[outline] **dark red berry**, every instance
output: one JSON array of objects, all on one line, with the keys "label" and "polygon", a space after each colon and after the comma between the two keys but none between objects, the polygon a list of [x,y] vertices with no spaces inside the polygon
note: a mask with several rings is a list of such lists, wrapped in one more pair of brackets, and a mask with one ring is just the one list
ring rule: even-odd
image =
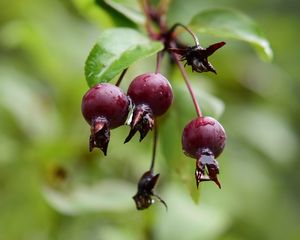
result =
[{"label": "dark red berry", "polygon": [[90,151],[95,147],[100,148],[106,156],[107,147],[109,142],[110,134],[110,129],[112,129],[122,125],[125,123],[129,110],[129,102],[128,98],[119,87],[108,83],[102,83],[98,84],[89,90],[84,96],[82,100],[82,113],[84,117],[91,127],[90,146]]},{"label": "dark red berry", "polygon": [[[188,123],[184,129],[182,137],[182,144],[185,154],[193,158],[196,158],[196,168],[195,175],[198,187],[199,182],[213,180],[220,188],[220,184],[217,178],[217,174],[219,173],[219,169],[217,161],[215,159],[220,155],[223,150],[225,146],[226,136],[224,129],[218,121],[210,117],[200,117],[195,119]],[[205,166],[208,172],[208,176],[205,175]]]},{"label": "dark red berry", "polygon": [[159,174],[153,175],[153,171],[148,171],[143,174],[138,183],[138,191],[134,197],[133,198],[136,204],[136,206],[138,210],[142,210],[147,208],[153,204],[154,200],[153,201],[153,196],[156,197],[167,209],[167,206],[165,202],[157,195],[153,193],[153,190],[158,180],[159,176]]},{"label": "dark red berry", "polygon": [[128,136],[125,141],[127,143],[138,130],[140,133],[140,141],[144,138],[148,131],[153,128],[154,124],[154,118],[163,114],[167,111],[170,106],[172,102],[173,98],[172,88],[169,82],[164,76],[159,73],[147,73],[139,76],[134,79],[131,83],[128,89],[127,93],[130,98],[135,106],[131,123],[131,130]]},{"label": "dark red berry", "polygon": [[164,76],[159,73],[147,73],[139,76],[134,79],[129,86],[127,94],[129,95],[135,105],[145,104],[150,107],[154,116],[159,116],[163,114],[167,111],[171,104],[173,99],[173,95],[171,86],[168,80]]}]

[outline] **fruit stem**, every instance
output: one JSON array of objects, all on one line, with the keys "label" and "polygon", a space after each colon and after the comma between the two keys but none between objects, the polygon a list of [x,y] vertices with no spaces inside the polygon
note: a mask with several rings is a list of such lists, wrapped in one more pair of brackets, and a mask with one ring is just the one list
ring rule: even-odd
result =
[{"label": "fruit stem", "polygon": [[164,53],[165,52],[161,51],[157,53],[157,56],[156,69],[155,73],[158,74],[156,73],[160,73],[160,68],[162,60]]},{"label": "fruit stem", "polygon": [[172,55],[174,58],[178,67],[179,67],[181,73],[185,81],[185,82],[190,94],[197,113],[198,117],[203,117],[201,110],[197,101],[191,85],[190,82],[189,78],[185,69],[182,64],[179,60],[177,55],[174,53],[172,53]]},{"label": "fruit stem", "polygon": [[123,70],[118,80],[115,85],[115,86],[119,87],[120,84],[128,69],[129,68],[127,68]]},{"label": "fruit stem", "polygon": [[150,167],[149,171],[152,173],[153,173],[155,162],[156,154],[157,140],[158,136],[158,132],[157,121],[155,121],[154,125],[153,140],[152,158]]},{"label": "fruit stem", "polygon": [[150,0],[141,0],[140,2],[142,10],[143,10],[146,17],[146,20],[145,25],[148,33],[151,39],[155,39],[157,40],[159,36],[155,31],[152,26],[151,23],[152,23],[151,14],[151,5],[149,1]]},{"label": "fruit stem", "polygon": [[196,35],[186,26],[180,23],[177,23],[173,25],[169,31],[170,36],[174,31],[175,31],[178,26],[179,28],[179,26],[183,28],[192,35],[193,38],[196,46],[200,46],[200,45],[199,41]]}]

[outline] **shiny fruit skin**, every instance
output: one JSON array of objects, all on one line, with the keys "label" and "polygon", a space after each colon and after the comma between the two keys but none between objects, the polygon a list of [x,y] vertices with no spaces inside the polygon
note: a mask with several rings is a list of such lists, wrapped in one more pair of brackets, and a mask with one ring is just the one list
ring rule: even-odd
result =
[{"label": "shiny fruit skin", "polygon": [[168,80],[164,76],[159,73],[146,73],[136,77],[131,83],[128,89],[127,93],[130,97],[135,105],[145,104],[149,106],[152,111],[154,116],[159,116],[165,113],[168,109],[173,101],[173,97],[172,88]]},{"label": "shiny fruit skin", "polygon": [[226,138],[226,134],[224,129],[218,121],[213,118],[209,117],[201,117],[194,119],[187,124],[183,131],[182,138],[182,146],[185,154],[193,158],[199,158],[201,154],[209,149],[216,159],[220,155],[223,150],[225,146]]},{"label": "shiny fruit skin", "polygon": [[107,119],[110,129],[115,128],[125,123],[129,110],[129,102],[128,98],[124,92],[118,87],[114,85],[107,83],[102,83],[96,85],[87,92],[84,96],[82,100],[82,113],[87,122],[91,125],[94,120],[99,117]]}]

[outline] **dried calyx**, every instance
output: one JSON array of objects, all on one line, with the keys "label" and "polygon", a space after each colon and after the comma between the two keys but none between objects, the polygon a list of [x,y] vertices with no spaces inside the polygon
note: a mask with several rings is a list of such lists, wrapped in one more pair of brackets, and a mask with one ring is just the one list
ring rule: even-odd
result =
[{"label": "dried calyx", "polygon": [[197,187],[198,188],[200,182],[205,181],[214,181],[220,189],[221,185],[217,177],[219,173],[219,168],[218,163],[215,159],[213,153],[208,149],[203,149],[200,156],[196,161],[196,165],[195,176]]},{"label": "dried calyx", "polygon": [[89,150],[92,151],[94,147],[101,149],[105,156],[106,156],[107,152],[107,149],[110,138],[110,130],[108,125],[108,121],[105,118],[99,117],[92,121],[91,129],[91,133],[89,141]]},{"label": "dried calyx", "polygon": [[193,38],[195,43],[195,45],[190,47],[182,45],[176,38],[175,43],[167,47],[168,50],[181,56],[181,61],[186,61],[185,66],[189,64],[192,68],[192,71],[195,71],[199,73],[206,72],[210,71],[216,74],[216,71],[210,62],[208,62],[208,57],[212,55],[214,52],[220,48],[225,45],[225,42],[220,42],[213,44],[206,48],[201,47],[198,39],[196,35],[186,26],[182,24],[178,23],[177,23],[173,25],[173,26],[169,31],[167,36],[172,36],[174,32],[177,27],[181,27],[185,29]]},{"label": "dried calyx", "polygon": [[202,48],[200,45],[196,45],[191,47],[181,48],[169,48],[169,50],[175,53],[180,55],[182,61],[186,61],[185,66],[189,64],[192,68],[192,71],[195,71],[199,73],[206,72],[210,71],[216,74],[216,70],[208,60],[208,57],[212,55],[214,52],[220,48],[225,45],[225,42],[218,42],[206,48]]},{"label": "dried calyx", "polygon": [[140,138],[139,141],[142,141],[143,139],[147,134],[152,129],[154,125],[154,119],[152,111],[149,106],[145,104],[141,104],[136,106],[133,112],[132,121],[131,119],[130,125],[131,129],[124,143],[126,143],[131,140],[131,139],[135,134],[138,130],[140,134]]}]

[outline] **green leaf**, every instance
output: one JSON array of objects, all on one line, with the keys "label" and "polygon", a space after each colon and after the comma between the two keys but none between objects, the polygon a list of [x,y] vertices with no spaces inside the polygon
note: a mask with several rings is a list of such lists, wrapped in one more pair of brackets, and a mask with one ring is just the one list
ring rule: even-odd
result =
[{"label": "green leaf", "polygon": [[131,199],[132,195],[136,190],[136,186],[132,184],[127,182],[110,179],[108,180],[102,181],[94,185],[88,186],[84,185],[78,186],[74,189],[68,192],[59,191],[49,187],[45,187],[43,192],[44,196],[51,206],[58,211],[64,214],[71,215],[77,215],[82,213],[93,212],[113,212],[126,211],[134,208],[134,204]]},{"label": "green leaf", "polygon": [[116,26],[129,27],[135,27],[135,24],[118,11],[117,11],[102,0],[72,0],[72,1],[74,5],[83,16],[98,25],[102,28],[107,28]]},{"label": "green leaf", "polygon": [[[44,101],[47,101],[47,94],[43,93],[41,86],[38,81],[23,73],[15,66],[0,61],[0,74],[1,78],[0,85],[0,108],[6,109],[12,116],[15,122],[26,135],[32,139],[41,139],[43,138],[48,139],[55,135],[59,130],[59,125],[55,108],[50,104],[46,105]],[[11,100],[13,95],[14,101]]]},{"label": "green leaf", "polygon": [[143,13],[141,11],[138,3],[137,0],[104,0],[104,2],[113,8],[117,11],[125,16],[132,21],[138,24],[144,24],[145,22],[145,17]]},{"label": "green leaf", "polygon": [[136,31],[128,28],[115,28],[103,32],[87,58],[85,68],[85,74],[87,82],[90,87],[98,83],[111,81],[115,76],[135,62],[154,54],[163,49],[163,45],[159,42],[152,41],[143,35]]},{"label": "green leaf", "polygon": [[[205,192],[205,194],[211,198],[203,199],[199,205],[191,204],[190,198],[188,196],[181,186],[182,185],[172,184],[169,184],[165,191],[163,193],[164,197],[168,200],[168,204],[169,210],[167,214],[162,211],[158,211],[155,221],[156,237],[155,239],[162,239],[166,240],[181,239],[189,240],[202,239],[224,239],[221,237],[224,233],[224,229],[228,229],[232,221],[228,214],[229,212],[228,207],[224,207],[218,202],[220,194],[213,185],[212,192]],[[178,219],[184,219],[184,225],[182,221],[178,221]],[[222,201],[224,201],[223,196],[223,191],[222,194]],[[226,238],[233,240],[237,238]]]},{"label": "green leaf", "polygon": [[189,25],[192,29],[200,33],[206,33],[212,35],[219,36],[217,37],[231,38],[248,42],[254,47],[260,57],[264,60],[271,60],[273,56],[272,50],[268,41],[265,37],[258,25],[251,19],[247,16],[235,10],[227,9],[209,9],[211,10],[206,10],[199,13],[193,17]]},{"label": "green leaf", "polygon": [[107,12],[103,9],[97,6],[94,0],[72,0],[72,2],[77,11],[83,15],[83,16],[91,21],[96,23],[101,27],[110,27],[114,26],[114,22],[109,13]]},{"label": "green leaf", "polygon": [[[201,89],[201,84],[195,81],[191,83],[197,100],[199,104],[204,115],[213,117],[217,119],[223,114],[225,107],[223,101],[207,92]],[[175,95],[178,99],[174,101],[174,103],[178,112],[181,117],[180,118],[181,123],[184,122],[186,123],[193,118],[197,117],[196,116],[195,108],[192,102],[192,100],[187,90],[187,88],[184,82],[179,83],[181,84],[176,84],[173,89]]]}]

